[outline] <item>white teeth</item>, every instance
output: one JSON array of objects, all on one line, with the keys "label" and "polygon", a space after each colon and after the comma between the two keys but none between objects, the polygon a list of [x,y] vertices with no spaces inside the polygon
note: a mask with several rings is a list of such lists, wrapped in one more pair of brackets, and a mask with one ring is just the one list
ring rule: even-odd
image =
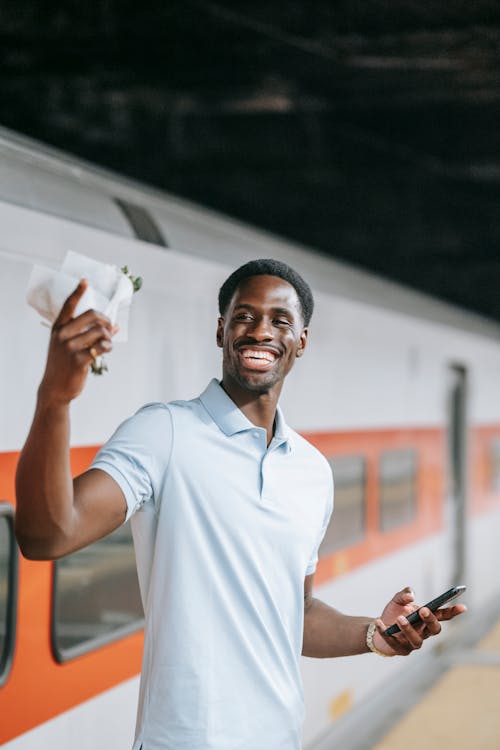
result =
[{"label": "white teeth", "polygon": [[263,360],[270,362],[273,362],[275,358],[273,354],[266,351],[246,350],[242,353],[244,358],[253,358]]}]

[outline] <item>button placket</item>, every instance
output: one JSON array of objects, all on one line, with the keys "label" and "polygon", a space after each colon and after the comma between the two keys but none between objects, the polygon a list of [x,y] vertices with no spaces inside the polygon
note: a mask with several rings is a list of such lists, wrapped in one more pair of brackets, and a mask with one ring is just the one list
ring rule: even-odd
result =
[{"label": "button placket", "polygon": [[268,473],[268,461],[270,454],[267,450],[262,459],[261,464],[261,501],[263,505],[271,505],[273,502],[272,491],[269,485],[269,480],[266,481],[266,476]]}]

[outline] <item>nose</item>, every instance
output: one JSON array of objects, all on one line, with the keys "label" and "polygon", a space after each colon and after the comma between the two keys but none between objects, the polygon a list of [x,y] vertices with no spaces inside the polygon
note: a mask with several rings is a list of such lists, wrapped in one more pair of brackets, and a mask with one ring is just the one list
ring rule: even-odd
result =
[{"label": "nose", "polygon": [[250,337],[257,341],[262,341],[271,340],[273,337],[271,322],[267,317],[262,316],[254,319],[247,332]]}]

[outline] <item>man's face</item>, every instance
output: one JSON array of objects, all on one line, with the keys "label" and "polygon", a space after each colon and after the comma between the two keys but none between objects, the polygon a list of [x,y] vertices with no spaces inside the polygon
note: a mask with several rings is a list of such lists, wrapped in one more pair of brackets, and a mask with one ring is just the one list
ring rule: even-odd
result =
[{"label": "man's face", "polygon": [[282,382],[292,367],[296,357],[301,356],[305,348],[308,330],[304,326],[300,302],[293,286],[279,277],[268,275],[252,276],[240,284],[235,292],[223,317],[218,318],[217,343],[223,350],[223,379],[227,382],[228,378],[244,390],[259,393],[265,393]]}]

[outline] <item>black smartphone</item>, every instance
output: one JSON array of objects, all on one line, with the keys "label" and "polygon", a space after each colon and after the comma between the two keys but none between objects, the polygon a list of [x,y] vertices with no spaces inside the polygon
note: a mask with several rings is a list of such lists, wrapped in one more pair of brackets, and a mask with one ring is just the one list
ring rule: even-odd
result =
[{"label": "black smartphone", "polygon": [[[459,585],[451,588],[426,604],[421,606],[425,606],[433,612],[445,604],[461,595],[466,589],[466,585]],[[420,623],[421,619],[419,615],[419,608],[407,616],[406,617],[409,622],[414,625]],[[384,635],[393,635],[398,632],[401,632],[399,626],[395,623],[384,631]]]}]

